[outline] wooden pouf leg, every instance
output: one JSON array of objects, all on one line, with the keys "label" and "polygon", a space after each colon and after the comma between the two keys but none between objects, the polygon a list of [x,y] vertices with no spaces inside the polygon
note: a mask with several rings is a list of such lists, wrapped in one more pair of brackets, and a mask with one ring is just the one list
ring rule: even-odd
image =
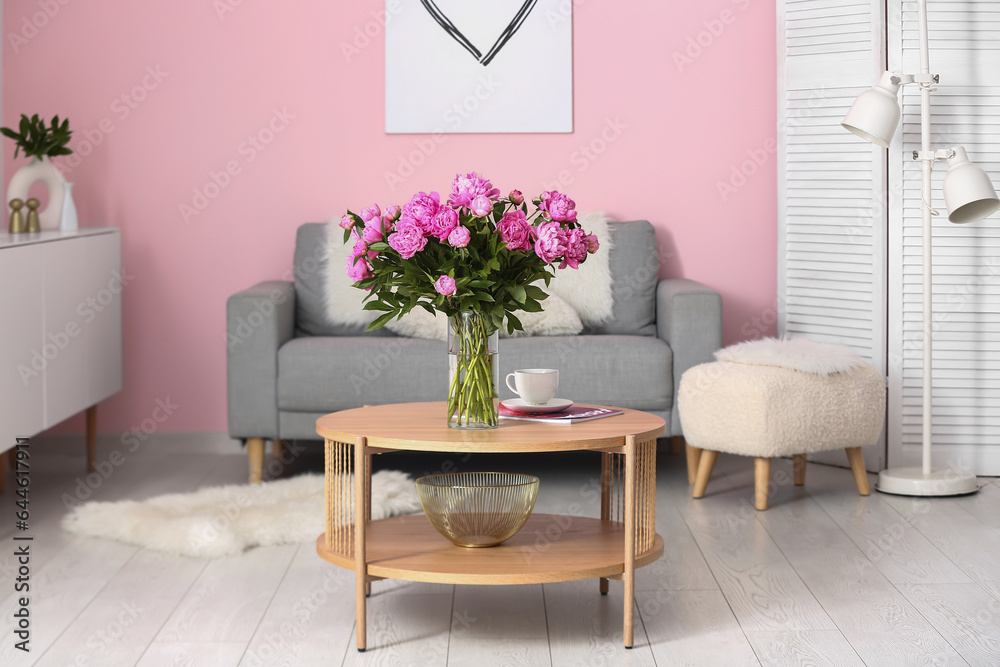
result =
[{"label": "wooden pouf leg", "polygon": [[800,455],[794,455],[793,462],[794,484],[801,487],[805,482],[807,457],[804,453]]},{"label": "wooden pouf leg", "polygon": [[257,484],[261,483],[263,474],[265,451],[265,442],[263,438],[247,438],[247,450],[249,469],[249,484]]},{"label": "wooden pouf leg", "polygon": [[851,467],[857,486],[860,495],[865,496],[870,495],[870,491],[863,454],[860,447],[851,447],[846,450]]},{"label": "wooden pouf leg", "polygon": [[685,441],[685,450],[686,456],[688,477],[689,485],[693,485],[696,481],[696,477],[699,466],[699,460],[703,450],[692,446]]},{"label": "wooden pouf leg", "polygon": [[762,457],[755,457],[755,508],[762,511],[767,509],[768,501],[768,489],[769,483],[771,462],[770,458]]},{"label": "wooden pouf leg", "polygon": [[708,450],[702,450],[700,456],[694,487],[692,494],[692,498],[703,498],[713,468],[719,452]]},{"label": "wooden pouf leg", "polygon": [[95,472],[96,454],[97,428],[97,406],[93,405],[86,409],[86,467],[88,472]]}]

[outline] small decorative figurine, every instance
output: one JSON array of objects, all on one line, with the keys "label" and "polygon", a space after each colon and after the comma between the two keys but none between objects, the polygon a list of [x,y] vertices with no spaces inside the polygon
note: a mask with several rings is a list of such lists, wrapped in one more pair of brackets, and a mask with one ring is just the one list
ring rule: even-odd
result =
[{"label": "small decorative figurine", "polygon": [[20,209],[24,206],[24,202],[20,199],[16,199],[11,200],[9,205],[12,210],[9,226],[9,234],[16,234],[23,233],[26,231],[26,227],[23,216]]},{"label": "small decorative figurine", "polygon": [[27,200],[26,204],[29,210],[27,217],[27,231],[30,233],[41,232],[39,216],[37,209],[40,205],[40,201],[34,197]]}]

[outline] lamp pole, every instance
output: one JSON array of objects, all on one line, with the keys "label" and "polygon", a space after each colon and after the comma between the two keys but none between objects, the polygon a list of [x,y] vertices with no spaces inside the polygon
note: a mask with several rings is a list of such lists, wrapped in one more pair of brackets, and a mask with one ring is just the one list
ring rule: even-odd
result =
[{"label": "lamp pole", "polygon": [[[931,474],[932,420],[932,331],[933,327],[932,292],[932,215],[931,200],[933,159],[922,159],[922,186],[921,190],[923,275],[923,380],[922,425],[922,472],[925,477]],[[926,154],[931,151],[930,110],[931,83],[920,83],[921,107],[921,150]],[[918,0],[920,67],[921,74],[930,76],[926,0]]]}]

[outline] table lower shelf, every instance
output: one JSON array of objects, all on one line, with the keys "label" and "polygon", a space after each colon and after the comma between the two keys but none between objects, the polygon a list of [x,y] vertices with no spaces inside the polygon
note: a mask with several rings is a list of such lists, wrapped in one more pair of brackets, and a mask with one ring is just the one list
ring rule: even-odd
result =
[{"label": "table lower shelf", "polygon": [[[620,575],[624,570],[624,529],[622,524],[591,518],[560,515],[533,514],[517,534],[501,545],[484,548],[458,547],[439,534],[423,514],[372,521],[366,525],[367,575],[420,582],[455,584],[527,584],[557,582]],[[317,538],[317,552],[324,560],[353,571],[355,567],[354,558],[325,548],[325,534]],[[663,538],[656,534],[651,549],[635,559],[637,569],[654,561],[663,554]]]}]

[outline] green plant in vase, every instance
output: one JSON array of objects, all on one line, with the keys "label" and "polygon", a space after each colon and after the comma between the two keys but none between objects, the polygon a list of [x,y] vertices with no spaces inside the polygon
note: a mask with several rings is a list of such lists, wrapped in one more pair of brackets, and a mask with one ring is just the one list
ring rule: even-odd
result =
[{"label": "green plant in vase", "polygon": [[437,192],[415,194],[405,206],[380,207],[376,204],[357,213],[349,211],[341,218],[345,242],[354,243],[345,269],[357,287],[368,291],[364,308],[382,312],[367,328],[372,331],[420,306],[431,313],[440,312],[449,317],[449,376],[448,425],[459,428],[491,428],[498,425],[498,401],[497,332],[503,327],[510,333],[523,328],[516,312],[540,312],[546,293],[534,283],[541,280],[547,285],[555,269],[576,268],[600,247],[595,236],[584,231],[577,222],[574,200],[556,191],[544,192],[531,202],[535,210],[528,214],[528,203],[517,189],[503,197],[487,178],[472,173],[456,176],[447,202],[442,202]]},{"label": "green plant in vase", "polygon": [[22,114],[17,132],[7,127],[0,128],[0,132],[5,136],[14,140],[16,145],[14,157],[17,158],[22,151],[26,157],[42,158],[69,155],[73,152],[67,145],[71,138],[72,132],[69,128],[69,119],[64,119],[61,123],[58,115],[53,117],[50,126],[46,127],[45,120],[36,114],[31,117]]}]

